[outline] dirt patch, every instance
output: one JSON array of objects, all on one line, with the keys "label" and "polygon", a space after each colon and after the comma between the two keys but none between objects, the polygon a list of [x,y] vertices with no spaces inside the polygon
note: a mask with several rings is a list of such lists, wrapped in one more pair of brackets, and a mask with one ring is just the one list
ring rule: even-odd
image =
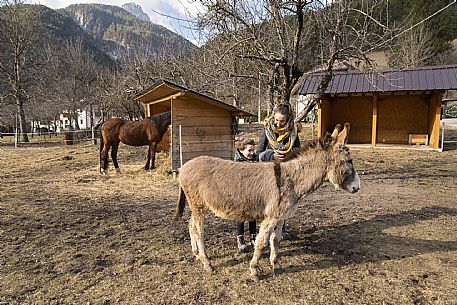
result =
[{"label": "dirt patch", "polygon": [[236,252],[235,223],[210,216],[206,228],[206,241],[208,252],[216,271],[212,276],[204,273],[202,265],[192,257],[187,228],[188,208],[182,222],[173,222],[173,216],[177,193],[177,182],[168,174],[169,160],[164,152],[158,155],[156,172],[144,172],[146,147],[136,148],[121,145],[119,152],[120,175],[111,170],[107,176],[98,175],[97,146],[89,144],[55,147],[1,148],[0,153],[0,304],[211,304],[215,303],[258,304],[457,304],[457,187],[457,150],[449,150],[442,153],[423,151],[352,149],[355,165],[362,177],[362,190],[354,195],[336,191],[329,185],[325,185],[303,200],[295,217],[287,222],[297,239],[281,243],[282,270],[273,276],[268,264],[268,250],[261,260],[262,275],[260,283],[252,282],[247,271],[251,253],[241,255]]}]

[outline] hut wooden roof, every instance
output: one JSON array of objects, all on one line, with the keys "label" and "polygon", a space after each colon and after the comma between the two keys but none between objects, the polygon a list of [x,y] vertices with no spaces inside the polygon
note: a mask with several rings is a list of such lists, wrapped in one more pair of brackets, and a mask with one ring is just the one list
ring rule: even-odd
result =
[{"label": "hut wooden roof", "polygon": [[145,103],[151,102],[158,103],[167,100],[171,98],[178,98],[182,96],[186,96],[203,102],[216,107],[222,108],[230,112],[236,116],[256,116],[253,114],[245,111],[214,98],[179,85],[169,81],[165,80],[159,80],[146,90],[135,98],[135,100]]},{"label": "hut wooden roof", "polygon": [[[457,89],[457,65],[447,65],[443,66],[434,66],[404,69],[391,70],[382,72],[357,72],[351,71],[334,73],[332,80],[325,93],[330,94],[372,93],[379,92],[419,91],[436,90],[452,90]],[[302,86],[299,91],[299,95],[316,94],[324,73],[310,73],[305,75]]]}]

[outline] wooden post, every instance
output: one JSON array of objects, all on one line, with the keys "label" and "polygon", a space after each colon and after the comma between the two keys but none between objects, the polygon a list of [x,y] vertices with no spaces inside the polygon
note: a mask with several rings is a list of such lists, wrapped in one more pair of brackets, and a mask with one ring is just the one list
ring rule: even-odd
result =
[{"label": "wooden post", "polygon": [[93,144],[97,144],[97,139],[95,137],[95,126],[92,126],[91,129],[91,134],[92,142]]},{"label": "wooden post", "polygon": [[372,129],[371,146],[374,147],[376,146],[377,125],[378,107],[378,103],[379,97],[376,93],[374,96],[373,94],[372,105]]},{"label": "wooden post", "polygon": [[149,107],[150,107],[148,103],[146,103],[144,104],[145,110],[145,117],[149,117],[150,115]]},{"label": "wooden post", "polygon": [[312,139],[314,142],[315,138],[315,124],[313,121],[312,126]]},{"label": "wooden post", "polygon": [[430,136],[430,142],[429,142],[432,147],[432,148],[437,149],[439,148],[439,133],[440,129],[441,113],[441,109],[442,99],[443,93],[439,92],[434,95],[433,100],[434,98],[434,104],[433,102],[434,107],[433,112],[434,110],[433,117],[432,130]]},{"label": "wooden post", "polygon": [[444,146],[444,140],[445,126],[445,122],[442,122],[441,137],[441,147],[439,151],[442,152],[443,152]]},{"label": "wooden post", "polygon": [[317,138],[320,140],[323,134],[323,130],[322,115],[323,114],[322,107],[322,101],[320,100],[317,101],[318,113],[318,121]]},{"label": "wooden post", "polygon": [[15,124],[16,122],[15,131],[15,148],[17,148],[18,144],[18,135],[19,137],[18,130],[18,114],[16,114],[16,119]]},{"label": "wooden post", "polygon": [[179,142],[180,158],[180,166],[181,168],[183,164],[183,160],[182,145],[182,125],[179,125]]}]

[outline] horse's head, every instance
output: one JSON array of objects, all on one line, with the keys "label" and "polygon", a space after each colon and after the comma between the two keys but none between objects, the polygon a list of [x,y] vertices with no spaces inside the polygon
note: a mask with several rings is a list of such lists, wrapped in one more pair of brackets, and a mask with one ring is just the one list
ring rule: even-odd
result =
[{"label": "horse's head", "polygon": [[330,141],[329,149],[331,150],[331,156],[327,174],[328,181],[334,185],[336,189],[343,189],[351,193],[357,192],[360,188],[360,180],[357,172],[354,167],[349,149],[346,145],[350,126],[347,122],[341,132],[340,131],[341,124],[337,124],[332,134],[327,140]]}]

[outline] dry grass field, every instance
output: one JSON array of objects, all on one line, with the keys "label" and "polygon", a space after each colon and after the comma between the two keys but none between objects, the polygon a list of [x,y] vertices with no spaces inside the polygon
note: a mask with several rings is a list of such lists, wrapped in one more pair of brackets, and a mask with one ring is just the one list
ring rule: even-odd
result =
[{"label": "dry grass field", "polygon": [[426,151],[351,149],[355,165],[361,175],[362,189],[354,195],[334,190],[328,183],[303,200],[295,217],[288,224],[296,239],[281,242],[282,271],[272,275],[268,262],[268,250],[261,260],[262,275],[260,282],[255,283],[249,278],[248,265],[251,253],[238,255],[235,240],[235,223],[209,216],[206,233],[207,250],[216,272],[211,275],[204,273],[201,263],[195,261],[191,253],[187,225],[189,211],[187,207],[183,221],[174,222],[173,217],[178,188],[177,183],[167,172],[170,165],[166,154],[159,153],[155,172],[145,172],[142,168],[145,161],[146,147],[119,147],[119,161],[122,172],[118,175],[112,170],[104,177],[98,173],[97,146],[85,143],[69,146],[37,147],[0,147],[0,304],[457,304],[457,150],[447,150],[442,153]]}]

